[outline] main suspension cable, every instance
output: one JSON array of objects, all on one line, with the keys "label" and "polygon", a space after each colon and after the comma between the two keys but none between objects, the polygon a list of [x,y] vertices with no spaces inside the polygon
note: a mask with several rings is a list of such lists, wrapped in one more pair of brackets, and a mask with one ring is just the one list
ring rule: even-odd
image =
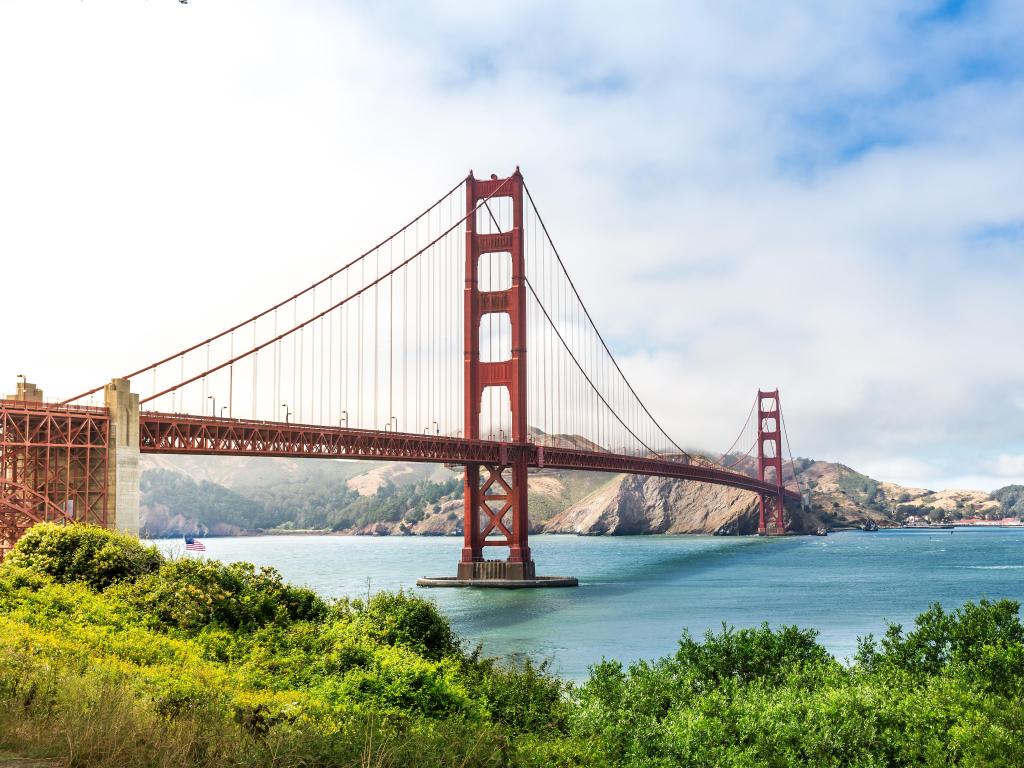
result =
[{"label": "main suspension cable", "polygon": [[661,457],[661,454],[646,444],[623,420],[607,401],[602,393],[596,387],[590,377],[583,368],[558,329],[554,324],[549,313],[543,304],[529,280],[524,277],[524,281],[555,334],[566,350],[573,362],[582,374],[597,396],[633,438],[641,445],[656,456]]},{"label": "main suspension cable", "polygon": [[524,180],[523,187],[532,209],[538,221],[564,275],[597,338],[629,390],[644,412],[659,431],[677,451],[689,459],[689,454],[676,443],[649,410],[625,375],[593,320],[591,315],[570,276],[528,188]]},{"label": "main suspension cable", "polygon": [[[416,217],[371,248],[328,275],[304,289],[269,308],[219,333],[123,377],[128,380],[149,371],[225,336],[276,311],[290,302],[296,300],[360,262],[398,236],[440,204],[466,182],[462,178],[457,184]],[[106,385],[101,385],[59,403],[63,405],[82,399],[101,390]]]},{"label": "main suspension cable", "polygon": [[[262,349],[289,336],[346,304],[353,299],[361,298],[363,294],[410,263],[450,234],[475,213],[474,209],[415,253],[345,298],[317,314],[238,356],[234,356],[222,363],[162,391],[140,400],[140,404],[154,400],[180,388],[205,378],[211,374],[245,358]],[[508,180],[506,179],[485,199],[489,199],[500,192]]]}]

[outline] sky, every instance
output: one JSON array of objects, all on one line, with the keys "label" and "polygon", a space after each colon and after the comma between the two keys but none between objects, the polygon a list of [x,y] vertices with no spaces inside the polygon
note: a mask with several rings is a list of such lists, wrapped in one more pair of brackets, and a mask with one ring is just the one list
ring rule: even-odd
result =
[{"label": "sky", "polygon": [[794,454],[842,462],[877,478],[915,486],[994,488],[1024,480],[1024,5],[1018,2],[721,3],[717,2],[347,2],[0,0],[0,274],[6,317],[0,351],[0,390],[11,392],[20,373],[55,397],[68,396],[184,346],[307,285],[391,231],[473,169],[481,177],[520,166],[595,321],[644,400],[682,445],[721,450],[734,438],[756,389],[779,387]]}]

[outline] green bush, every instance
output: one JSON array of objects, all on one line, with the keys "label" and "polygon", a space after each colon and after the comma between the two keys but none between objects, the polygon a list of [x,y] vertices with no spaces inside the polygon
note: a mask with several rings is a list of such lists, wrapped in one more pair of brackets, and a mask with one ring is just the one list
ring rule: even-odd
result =
[{"label": "green bush", "polygon": [[394,593],[381,592],[366,601],[353,601],[347,604],[347,609],[351,610],[357,627],[368,636],[379,642],[391,645],[400,644],[410,648],[429,659],[435,660],[461,653],[461,645],[446,619],[431,602],[402,592]]},{"label": "green bush", "polygon": [[388,646],[372,650],[367,663],[354,666],[334,681],[327,682],[321,690],[328,693],[327,700],[400,714],[416,714],[434,718],[456,715],[472,721],[481,719],[484,711],[482,704],[467,688],[456,660],[431,661],[402,646]]},{"label": "green bush", "polygon": [[41,524],[33,527],[22,537],[4,560],[3,568],[20,567],[46,575],[61,583],[81,581],[95,589],[102,590],[115,583],[132,581],[159,568],[164,560],[155,547],[142,545],[135,538],[94,526],[81,524],[64,526],[55,524]]},{"label": "green bush", "polygon": [[248,631],[274,623],[279,624],[320,619],[327,614],[327,605],[310,590],[286,585],[276,569],[264,567],[258,570],[250,563],[225,564],[215,561],[186,558],[165,563],[159,571],[149,574],[123,590],[125,599],[165,626],[195,632],[210,625]]},{"label": "green bush", "polygon": [[533,733],[549,735],[564,732],[568,718],[568,703],[565,695],[569,688],[568,684],[553,674],[548,660],[536,665],[527,660],[520,665],[499,663],[493,659],[474,659],[471,668],[471,684],[486,700],[492,721],[517,734]]},{"label": "green bush", "polygon": [[779,683],[795,671],[835,663],[831,656],[817,641],[817,630],[801,630],[793,626],[784,626],[775,632],[765,623],[759,627],[735,630],[724,625],[721,633],[706,632],[703,643],[695,641],[687,631],[683,632],[674,661],[676,674],[685,675],[704,688],[721,687],[731,682],[747,683],[757,680]]},{"label": "green bush", "polygon": [[457,765],[514,768],[666,768],[677,766],[986,766],[1020,766],[1024,747],[1024,633],[1017,602],[971,602],[949,613],[935,604],[907,631],[892,625],[880,641],[865,637],[853,665],[842,667],[818,644],[816,632],[789,627],[724,628],[699,640],[684,631],[676,653],[650,662],[596,664],[586,682],[576,688],[554,676],[546,664],[507,665],[466,651],[434,604],[404,592],[328,605],[308,590],[288,586],[274,569],[189,559],[166,561],[130,539],[94,529],[45,526],[34,529],[0,570],[0,748],[59,759],[78,768],[134,766],[362,766],[420,768]]},{"label": "green bush", "polygon": [[1016,603],[980,601],[947,614],[937,605],[919,617],[911,633],[892,625],[880,646],[870,637],[862,641],[856,665],[846,670],[817,645],[815,633],[788,627],[722,631],[697,642],[685,632],[676,655],[653,662],[638,662],[627,669],[612,660],[594,666],[588,681],[574,692],[570,720],[573,743],[598,743],[604,759],[621,766],[819,766],[952,765],[1017,766],[1024,751],[1024,704],[1022,696],[1024,634]]},{"label": "green bush", "polygon": [[856,661],[866,670],[877,672],[899,670],[918,678],[946,673],[962,678],[981,690],[1019,698],[1024,694],[1024,628],[1019,615],[1019,603],[1009,600],[993,602],[983,599],[978,603],[968,603],[948,614],[937,602],[916,618],[914,630],[904,633],[900,624],[890,624],[879,646],[870,635],[860,642]]}]

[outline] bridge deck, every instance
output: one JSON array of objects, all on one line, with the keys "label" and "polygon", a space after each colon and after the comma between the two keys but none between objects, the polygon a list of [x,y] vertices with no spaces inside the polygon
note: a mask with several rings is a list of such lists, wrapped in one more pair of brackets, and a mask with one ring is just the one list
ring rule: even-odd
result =
[{"label": "bridge deck", "polygon": [[[143,412],[140,417],[140,449],[144,453],[292,457],[405,461],[440,463],[505,465],[525,451],[529,467],[637,474],[703,482],[736,487],[758,493],[776,494],[777,486],[743,474],[677,459],[634,456],[523,443],[517,444],[446,436],[225,418],[199,417],[182,414]],[[787,497],[800,499],[794,491],[785,490]]]}]

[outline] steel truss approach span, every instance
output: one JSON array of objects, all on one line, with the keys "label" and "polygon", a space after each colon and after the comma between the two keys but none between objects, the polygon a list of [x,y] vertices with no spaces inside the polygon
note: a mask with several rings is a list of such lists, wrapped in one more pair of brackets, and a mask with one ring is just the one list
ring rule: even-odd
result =
[{"label": "steel truss approach span", "polygon": [[[800,500],[800,489],[777,390],[759,391],[735,442],[721,454],[691,456],[667,432],[618,363],[580,293],[519,169],[506,178],[465,178],[411,220],[328,275],[237,324],[58,404],[45,404],[37,387],[22,380],[15,395],[0,404],[0,557],[32,520],[83,521],[138,532],[140,453],[307,457],[433,462],[464,466],[464,541],[455,582],[511,585],[538,582],[530,550],[527,487],[529,472],[550,469],[628,473],[726,485],[750,491],[760,499],[758,529],[763,535],[786,532],[786,499]],[[483,558],[497,548],[499,560]]]},{"label": "steel truss approach span", "polygon": [[65,407],[5,400],[0,402],[0,560],[30,526],[39,522],[60,522],[77,521],[109,526],[108,472],[109,418],[106,408]]}]

